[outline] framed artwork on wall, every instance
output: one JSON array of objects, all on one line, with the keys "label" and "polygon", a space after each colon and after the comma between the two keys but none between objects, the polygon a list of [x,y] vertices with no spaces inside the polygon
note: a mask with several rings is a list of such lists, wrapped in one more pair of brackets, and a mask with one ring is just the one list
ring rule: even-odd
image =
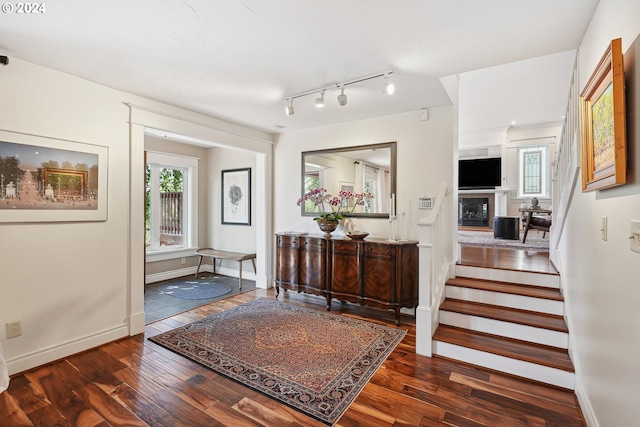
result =
[{"label": "framed artwork on wall", "polygon": [[251,168],[243,168],[241,169],[222,170],[222,224],[235,225],[251,225],[251,193]]},{"label": "framed artwork on wall", "polygon": [[581,138],[582,156],[582,191],[585,192],[626,184],[626,134],[624,74],[622,47],[621,39],[615,39],[610,44],[602,58],[586,85],[580,97]]},{"label": "framed artwork on wall", "polygon": [[0,131],[0,222],[5,223],[94,221],[105,221],[107,217],[107,174],[108,148],[103,146],[8,131]]}]

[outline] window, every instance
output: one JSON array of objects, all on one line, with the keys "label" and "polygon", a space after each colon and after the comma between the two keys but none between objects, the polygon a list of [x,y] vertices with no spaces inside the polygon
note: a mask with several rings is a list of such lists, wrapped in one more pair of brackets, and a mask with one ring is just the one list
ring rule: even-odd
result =
[{"label": "window", "polygon": [[518,197],[524,198],[539,197],[548,197],[549,192],[548,187],[547,146],[530,146],[518,148],[519,181],[518,188]]},{"label": "window", "polygon": [[146,254],[177,251],[197,247],[197,224],[197,170],[198,159],[167,154],[149,152],[147,155],[146,176],[145,240]]}]

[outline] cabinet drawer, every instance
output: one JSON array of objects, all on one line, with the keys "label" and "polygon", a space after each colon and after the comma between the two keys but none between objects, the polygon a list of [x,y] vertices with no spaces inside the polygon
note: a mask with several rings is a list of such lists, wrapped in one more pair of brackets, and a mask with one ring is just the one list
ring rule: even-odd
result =
[{"label": "cabinet drawer", "polygon": [[296,247],[298,246],[299,238],[296,236],[277,236],[277,245],[280,246],[292,246]]},{"label": "cabinet drawer", "polygon": [[324,249],[326,245],[326,241],[324,239],[308,238],[301,238],[299,242],[299,246],[302,248],[303,247],[307,249],[308,250],[320,250]]},{"label": "cabinet drawer", "polygon": [[360,243],[351,241],[333,241],[333,245],[334,251],[346,254],[355,254],[355,255],[359,254],[359,249]]},{"label": "cabinet drawer", "polygon": [[365,246],[365,255],[384,256],[391,256],[394,250],[393,246],[386,244],[367,243]]}]

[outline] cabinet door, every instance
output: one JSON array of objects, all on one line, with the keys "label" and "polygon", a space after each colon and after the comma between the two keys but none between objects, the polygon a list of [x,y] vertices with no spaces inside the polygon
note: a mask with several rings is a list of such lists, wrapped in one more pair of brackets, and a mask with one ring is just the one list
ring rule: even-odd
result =
[{"label": "cabinet door", "polygon": [[337,240],[331,241],[332,247],[331,256],[332,269],[331,288],[332,295],[337,298],[344,296],[353,296],[358,297],[361,293],[361,269],[360,254],[363,243],[355,241],[342,241]]},{"label": "cabinet door", "polygon": [[324,294],[327,288],[327,240],[323,239],[307,237],[308,238],[300,238],[299,243],[299,286],[306,288],[307,291],[311,292]]},{"label": "cabinet door", "polygon": [[277,236],[276,259],[276,273],[275,271],[276,281],[280,284],[297,285],[298,281],[298,270],[299,264],[298,260],[299,238],[294,236],[281,236]]},{"label": "cabinet door", "polygon": [[364,256],[363,277],[364,287],[362,296],[367,299],[389,304],[395,303],[396,273],[396,246],[387,244],[382,244],[367,242],[364,248]]}]

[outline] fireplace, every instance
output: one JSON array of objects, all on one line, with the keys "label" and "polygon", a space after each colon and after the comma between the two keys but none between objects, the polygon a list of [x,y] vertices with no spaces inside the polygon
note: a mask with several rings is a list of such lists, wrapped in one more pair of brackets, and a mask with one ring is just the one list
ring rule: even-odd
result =
[{"label": "fireplace", "polygon": [[466,195],[458,198],[458,225],[461,226],[484,227],[491,228],[491,223],[490,219],[493,215],[493,207],[491,201],[493,195],[479,194],[477,195]]}]

